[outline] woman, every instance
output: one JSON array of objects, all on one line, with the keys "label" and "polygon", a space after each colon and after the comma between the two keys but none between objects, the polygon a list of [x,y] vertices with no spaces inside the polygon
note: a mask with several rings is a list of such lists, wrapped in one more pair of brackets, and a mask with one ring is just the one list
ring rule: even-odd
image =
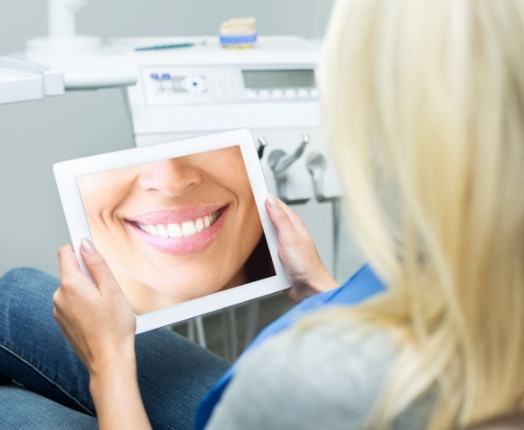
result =
[{"label": "woman", "polygon": [[106,260],[119,284],[136,313],[149,312],[229,288],[241,285],[274,275],[274,270],[239,145],[224,148],[101,173],[80,178],[79,185],[94,243]]},{"label": "woman", "polygon": [[[361,274],[340,288],[306,299],[297,310],[303,313],[327,303],[362,300],[358,306],[340,306],[311,314],[272,338],[261,341],[240,360],[228,385],[221,382],[207,397],[197,419],[197,426],[213,429],[357,428],[442,429],[465,426],[495,415],[523,409],[524,305],[523,253],[524,201],[517,192],[524,179],[524,61],[524,0],[341,0],[335,5],[326,41],[320,76],[332,146],[341,165],[341,175],[347,187],[353,224],[374,270],[388,286],[386,290],[368,297],[363,285],[372,281]],[[148,415],[158,428],[165,427],[150,402],[151,393],[143,374],[141,339],[137,338],[138,370],[146,409],[142,406],[136,376],[133,319],[129,308],[100,255],[86,242],[82,254],[96,281],[81,276],[70,249],[61,250],[62,282],[55,299],[57,319],[89,368],[91,391],[101,428],[149,429]],[[325,289],[332,286],[310,246],[293,247],[307,243],[300,222],[281,203],[271,203],[267,209],[278,231],[281,257],[295,285]],[[188,392],[199,398],[205,385],[214,379],[220,363],[209,358],[190,362],[200,369],[200,378],[187,366],[193,385],[184,379],[186,373],[177,374]],[[171,411],[173,423],[181,408],[194,413],[186,397],[180,396]],[[170,386],[179,395],[182,390],[175,377]],[[91,325],[92,317],[83,308],[96,313],[98,326]],[[179,354],[172,362],[177,373]],[[306,248],[306,254],[292,251]],[[168,395],[160,388],[162,400]]]}]

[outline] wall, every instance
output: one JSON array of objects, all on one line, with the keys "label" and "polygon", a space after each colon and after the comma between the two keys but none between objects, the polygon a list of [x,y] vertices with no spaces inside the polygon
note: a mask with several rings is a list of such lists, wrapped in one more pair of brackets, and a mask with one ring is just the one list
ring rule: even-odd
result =
[{"label": "wall", "polygon": [[[127,117],[122,93],[118,90],[70,93],[65,96],[32,103],[0,106],[0,231],[0,273],[17,266],[32,266],[57,274],[56,251],[60,245],[69,242],[63,216],[51,172],[51,166],[56,161],[127,148],[133,146],[131,127]],[[257,16],[260,34],[295,34],[307,37],[321,37],[326,25],[332,0],[220,0],[89,0],[88,5],[78,16],[79,32],[105,37],[170,35],[215,34],[221,21],[232,16]],[[46,34],[46,2],[42,0],[18,0],[3,3],[0,12],[0,56],[23,50],[26,39]]]}]

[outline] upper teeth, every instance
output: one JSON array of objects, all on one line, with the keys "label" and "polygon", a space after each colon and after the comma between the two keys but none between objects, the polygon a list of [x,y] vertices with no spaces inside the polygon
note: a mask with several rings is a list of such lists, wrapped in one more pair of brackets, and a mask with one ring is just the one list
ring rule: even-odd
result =
[{"label": "upper teeth", "polygon": [[197,233],[208,227],[215,222],[218,217],[216,212],[213,214],[198,218],[194,220],[189,220],[178,224],[174,223],[166,224],[139,224],[139,228],[151,235],[168,238],[186,237]]}]

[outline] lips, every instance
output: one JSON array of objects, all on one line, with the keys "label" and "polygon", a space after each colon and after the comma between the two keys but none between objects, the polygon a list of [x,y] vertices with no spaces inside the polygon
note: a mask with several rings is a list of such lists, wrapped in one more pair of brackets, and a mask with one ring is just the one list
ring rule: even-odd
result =
[{"label": "lips", "polygon": [[197,206],[151,212],[126,220],[131,229],[139,238],[160,251],[173,254],[188,254],[202,251],[210,245],[216,235],[223,225],[228,206]]}]

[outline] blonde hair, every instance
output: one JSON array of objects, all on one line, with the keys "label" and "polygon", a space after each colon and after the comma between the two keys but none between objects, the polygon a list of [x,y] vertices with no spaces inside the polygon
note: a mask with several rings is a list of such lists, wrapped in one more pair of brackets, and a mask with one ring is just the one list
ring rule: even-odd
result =
[{"label": "blonde hair", "polygon": [[398,359],[384,393],[383,422],[392,422],[395,416],[434,386],[438,391],[429,428],[437,429],[464,426],[523,406],[524,383],[524,196],[521,190],[524,186],[524,0],[337,0],[332,13],[319,72],[319,85],[324,98],[329,139],[337,159],[348,197],[351,220],[366,257],[387,286],[387,293],[364,304],[352,315],[402,334],[398,343]]}]

